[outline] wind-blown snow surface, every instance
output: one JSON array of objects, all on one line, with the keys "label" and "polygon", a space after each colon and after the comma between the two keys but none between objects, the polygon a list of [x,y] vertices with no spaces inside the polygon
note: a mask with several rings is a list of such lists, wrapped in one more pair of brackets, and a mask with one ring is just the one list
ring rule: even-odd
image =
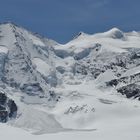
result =
[{"label": "wind-blown snow surface", "polygon": [[[60,139],[89,140],[93,139],[98,140],[132,140],[136,140],[140,139],[139,131],[140,129],[140,101],[139,86],[140,76],[139,78],[140,70],[140,32],[135,32],[125,33],[116,28],[114,28],[107,32],[90,35],[81,32],[71,41],[63,45],[51,40],[32,33],[23,28],[17,26],[10,23],[0,25],[0,79],[0,90],[6,92],[8,97],[14,100],[18,107],[18,110],[16,119],[9,120],[6,124],[0,124],[0,136],[5,140],[9,139],[10,136],[14,139],[27,139],[39,139],[43,140],[48,139],[56,140]],[[118,89],[130,85],[138,88],[136,90],[132,88],[130,93],[132,98],[128,99],[127,100],[125,92],[121,94]],[[37,135],[32,135],[29,133],[35,134]]]}]

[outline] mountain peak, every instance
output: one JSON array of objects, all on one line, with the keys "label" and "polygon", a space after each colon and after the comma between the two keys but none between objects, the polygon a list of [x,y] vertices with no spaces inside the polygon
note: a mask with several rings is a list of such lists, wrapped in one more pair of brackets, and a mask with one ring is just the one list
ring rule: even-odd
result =
[{"label": "mountain peak", "polygon": [[78,33],[78,37],[79,36],[87,34],[81,31]]},{"label": "mountain peak", "polygon": [[115,31],[113,32],[117,31],[121,31],[122,32],[119,28],[115,27],[114,27],[108,31]]},{"label": "mountain peak", "polygon": [[106,35],[115,39],[120,39],[124,38],[124,34],[123,31],[122,31],[119,29],[115,27],[110,30],[104,33],[106,34]]},{"label": "mountain peak", "polygon": [[0,23],[0,25],[5,25],[13,27],[20,27],[18,25],[13,22],[9,21],[5,22]]},{"label": "mountain peak", "polygon": [[84,37],[88,35],[88,34],[85,33],[81,31],[73,38],[76,39],[82,37]]}]

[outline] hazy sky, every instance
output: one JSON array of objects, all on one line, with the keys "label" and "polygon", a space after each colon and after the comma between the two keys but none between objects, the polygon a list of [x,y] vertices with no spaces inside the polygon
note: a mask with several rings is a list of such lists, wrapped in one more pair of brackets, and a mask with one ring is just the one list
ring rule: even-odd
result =
[{"label": "hazy sky", "polygon": [[67,42],[80,31],[83,31],[87,33],[92,33],[105,31],[113,27],[117,27],[125,31],[137,30],[140,31],[140,0],[0,0],[0,22],[11,21],[28,29],[34,32],[37,32],[43,35],[53,39],[59,42]]}]

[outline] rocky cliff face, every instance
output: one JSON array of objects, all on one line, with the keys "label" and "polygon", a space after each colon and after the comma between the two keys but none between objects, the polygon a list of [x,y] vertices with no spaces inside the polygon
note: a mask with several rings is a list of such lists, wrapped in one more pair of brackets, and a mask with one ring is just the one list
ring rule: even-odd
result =
[{"label": "rocky cliff face", "polygon": [[47,72],[46,70],[46,75],[44,75],[38,71],[36,70],[37,64],[38,62],[33,61],[36,58],[43,60],[41,61],[45,60],[46,62],[45,64],[51,67],[49,56],[50,51],[52,50],[48,48],[51,47],[51,44],[55,44],[55,42],[46,39],[40,38],[36,36],[24,29],[10,23],[6,23],[8,24],[2,24],[0,27],[0,34],[1,36],[0,41],[0,45],[3,50],[2,50],[0,59],[1,65],[1,81],[2,83],[14,88],[19,89],[23,92],[33,95],[47,96],[48,95],[49,87],[48,88],[49,83],[47,83],[47,77],[50,77],[49,68]]},{"label": "rocky cliff face", "polygon": [[17,112],[17,106],[13,100],[8,98],[6,94],[7,93],[1,92],[0,93],[0,122],[3,122],[4,123],[8,121],[9,119],[16,118]]}]

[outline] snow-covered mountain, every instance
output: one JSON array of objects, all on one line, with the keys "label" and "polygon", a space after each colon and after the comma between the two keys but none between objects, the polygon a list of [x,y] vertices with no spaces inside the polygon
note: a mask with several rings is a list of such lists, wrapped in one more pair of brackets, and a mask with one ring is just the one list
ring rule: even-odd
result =
[{"label": "snow-covered mountain", "polygon": [[52,40],[33,33],[23,28],[11,23],[0,24],[0,105],[0,121],[12,126],[22,128],[37,134],[51,133],[67,131],[85,131],[94,130],[101,132],[106,129],[108,133],[120,132],[122,135],[127,131],[132,132],[131,136],[137,137],[140,126],[138,122],[140,121],[139,117],[140,113],[139,109],[140,105],[139,101],[140,99],[140,33],[134,31],[127,33],[115,28],[103,33],[99,33],[91,35],[81,32],[69,42],[65,44],[60,44]]}]

